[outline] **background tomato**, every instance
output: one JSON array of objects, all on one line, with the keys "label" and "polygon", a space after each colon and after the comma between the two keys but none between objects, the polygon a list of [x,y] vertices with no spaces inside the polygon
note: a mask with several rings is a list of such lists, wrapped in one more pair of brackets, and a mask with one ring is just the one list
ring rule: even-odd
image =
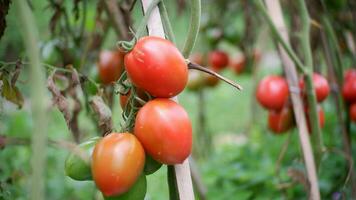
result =
[{"label": "background tomato", "polygon": [[260,104],[264,107],[268,109],[277,110],[281,110],[287,101],[288,100],[289,92],[288,85],[286,81],[283,77],[272,75],[268,76],[267,76],[260,81],[257,87],[256,96],[257,99]]},{"label": "background tomato", "polygon": [[352,103],[354,104],[351,104],[349,110],[349,114],[351,121],[356,122],[356,103]]},{"label": "background tomato", "polygon": [[345,80],[342,90],[342,94],[344,98],[345,101],[352,103],[352,102],[356,102],[356,78],[352,78]]},{"label": "background tomato", "polygon": [[140,175],[140,176],[133,186],[127,192],[122,194],[118,196],[112,197],[104,197],[105,200],[144,200],[147,190],[147,180],[145,175],[143,174]]},{"label": "background tomato", "polygon": [[355,79],[356,77],[356,69],[349,69],[345,71],[344,81],[345,80],[346,81],[350,79]]},{"label": "background tomato", "polygon": [[105,50],[100,52],[99,56],[99,60],[97,64],[100,80],[105,84],[109,84],[119,79],[123,70],[124,53],[120,51],[111,51]]},{"label": "background tomato", "polygon": [[218,69],[222,69],[226,67],[229,63],[229,58],[227,54],[223,51],[217,50],[209,53],[208,57],[208,61],[209,65],[213,67]]},{"label": "background tomato", "polygon": [[66,158],[65,165],[65,171],[66,175],[75,180],[80,180],[78,181],[86,180],[90,180],[92,179],[91,166],[90,167],[91,160],[91,156],[95,145],[100,138],[101,137],[94,137],[85,142],[84,142],[77,147],[75,152],[73,152]]},{"label": "background tomato", "polygon": [[[312,76],[314,86],[314,90],[316,95],[317,101],[320,102],[324,101],[327,97],[329,95],[330,89],[328,82],[323,76],[317,73],[313,73],[313,78]],[[303,79],[304,78],[300,79],[299,84],[303,94],[304,92],[305,94],[305,84]]]},{"label": "background tomato", "polygon": [[240,57],[235,57],[232,59],[230,59],[230,66],[231,68],[237,75],[242,73],[245,67],[246,62],[246,58],[243,56],[238,56]]},{"label": "background tomato", "polygon": [[192,146],[192,129],[191,122],[184,108],[175,102],[169,99],[163,99],[159,98],[150,101],[143,106],[138,112],[134,129],[135,134],[145,148],[146,152],[156,160],[164,164],[168,164],[169,165],[181,163],[190,155]]},{"label": "background tomato", "polygon": [[206,65],[205,64],[205,59],[203,54],[198,52],[195,52],[197,53],[193,53],[190,57],[189,60],[192,62],[202,66]]},{"label": "background tomato", "polygon": [[92,157],[92,175],[96,185],[105,196],[107,197],[120,195],[128,191],[136,181],[142,172],[145,160],[145,153],[141,144],[133,134],[127,133],[112,133],[102,138],[96,145]]},{"label": "background tomato", "polygon": [[127,73],[132,82],[138,87],[141,88],[149,93],[153,96],[166,98],[175,96],[183,90],[188,80],[188,69],[184,58],[177,48],[169,41],[158,37],[150,36],[139,39],[139,40],[131,51],[126,55],[124,60]]},{"label": "background tomato", "polygon": [[188,81],[187,88],[188,89],[192,91],[199,91],[197,90],[202,89],[205,83],[204,75],[200,72],[195,70],[190,70],[189,73],[189,77]]},{"label": "background tomato", "polygon": [[268,116],[268,123],[269,129],[273,132],[278,134],[281,133],[288,131],[289,129],[293,127],[294,123],[294,119],[293,115],[292,108],[288,106],[287,106],[280,110],[281,111],[270,110]]}]

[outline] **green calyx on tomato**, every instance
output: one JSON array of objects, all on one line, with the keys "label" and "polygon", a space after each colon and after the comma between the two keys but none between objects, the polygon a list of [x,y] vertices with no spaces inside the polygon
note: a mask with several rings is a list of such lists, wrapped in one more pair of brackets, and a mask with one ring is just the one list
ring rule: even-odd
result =
[{"label": "green calyx on tomato", "polygon": [[65,171],[66,175],[75,180],[81,181],[88,180],[92,180],[91,166],[90,165],[91,155],[93,151],[95,145],[100,138],[101,137],[94,137],[85,142],[81,143],[75,150],[75,151],[68,155],[65,162]]},{"label": "green calyx on tomato", "polygon": [[143,174],[141,174],[137,181],[135,183],[127,192],[122,194],[118,196],[108,197],[103,196],[105,200],[144,200],[147,190],[147,183],[146,176]]}]

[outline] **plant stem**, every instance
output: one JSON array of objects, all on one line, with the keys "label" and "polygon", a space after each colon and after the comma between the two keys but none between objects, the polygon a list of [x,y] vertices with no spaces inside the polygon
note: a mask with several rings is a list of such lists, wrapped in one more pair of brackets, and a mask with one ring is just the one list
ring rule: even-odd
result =
[{"label": "plant stem", "polygon": [[172,200],[180,200],[177,187],[175,172],[174,166],[172,165],[168,165],[167,168],[167,176],[169,191],[169,199]]},{"label": "plant stem", "polygon": [[324,147],[323,142],[319,120],[316,97],[315,92],[313,81],[313,61],[310,43],[310,19],[306,5],[304,0],[298,0],[298,6],[300,11],[301,17],[302,28],[301,33],[301,45],[303,49],[305,60],[307,70],[304,71],[305,75],[306,88],[307,94],[308,108],[309,118],[311,129],[316,146],[315,157],[317,165],[318,165],[322,152],[322,148]]},{"label": "plant stem", "polygon": [[142,37],[143,34],[145,30],[148,20],[149,19],[151,14],[153,10],[157,5],[157,4],[161,2],[161,0],[152,0],[152,1],[147,9],[147,11],[145,13],[144,17],[139,26],[136,32],[136,37],[137,39],[141,37]]},{"label": "plant stem", "polygon": [[191,52],[194,47],[199,31],[200,26],[201,10],[201,1],[199,0],[191,0],[191,17],[190,24],[187,37],[183,48],[182,53],[185,58],[188,58]]},{"label": "plant stem", "polygon": [[19,0],[14,0],[14,5],[16,9],[17,15],[20,22],[18,27],[23,31],[21,31],[26,50],[30,61],[30,69],[31,105],[33,120],[32,140],[31,138],[32,148],[31,165],[32,173],[30,182],[30,199],[37,200],[41,200],[45,198],[44,185],[44,175],[46,162],[47,128],[48,116],[46,116],[46,108],[49,104],[48,98],[46,92],[45,74],[41,67],[38,45],[38,32],[31,9],[29,7],[27,1]]},{"label": "plant stem", "polygon": [[169,18],[167,10],[164,3],[164,0],[160,0],[162,1],[158,4],[160,12],[163,25],[165,33],[166,33],[167,37],[171,42],[175,44],[175,38],[171,24]]},{"label": "plant stem", "polygon": [[262,0],[256,0],[255,3],[257,7],[261,12],[264,18],[267,22],[273,34],[277,40],[282,46],[289,56],[293,61],[296,65],[299,70],[304,73],[304,71],[305,69],[303,64],[295,52],[290,46],[283,38],[282,36],[277,29],[277,27],[273,25],[272,19],[271,18],[268,14],[267,11],[262,2]]},{"label": "plant stem", "polygon": [[242,86],[232,81],[217,73],[205,67],[203,67],[195,63],[189,62],[188,65],[188,69],[193,69],[201,71],[209,74],[225,82],[239,90],[241,90],[243,89]]}]

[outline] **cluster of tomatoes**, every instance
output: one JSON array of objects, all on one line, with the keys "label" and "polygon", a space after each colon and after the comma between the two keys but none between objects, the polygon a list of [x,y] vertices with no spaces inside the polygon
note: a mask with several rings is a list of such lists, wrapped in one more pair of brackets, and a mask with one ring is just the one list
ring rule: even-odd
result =
[{"label": "cluster of tomatoes", "polygon": [[[268,119],[268,126],[271,131],[278,134],[283,133],[287,131],[295,126],[293,111],[289,98],[289,88],[286,79],[280,76],[275,75],[271,75],[263,78],[259,83],[257,87],[256,93],[256,97],[259,103],[265,108],[269,110]],[[326,99],[330,91],[329,85],[326,79],[320,74],[314,73],[312,78],[314,86],[317,102],[320,103]],[[322,128],[324,125],[324,113],[322,107],[318,105],[319,124]],[[299,85],[301,92],[302,97],[305,101],[306,98],[306,92],[304,80],[300,78]],[[310,122],[308,114],[308,106],[306,106],[305,109],[306,116],[308,128],[310,127]],[[304,105],[308,105],[307,104],[306,100]]]},{"label": "cluster of tomatoes", "polygon": [[356,122],[356,69],[350,69],[346,71],[344,78],[344,83],[342,89],[342,94],[344,99],[349,105],[349,116],[351,120],[351,121]]},{"label": "cluster of tomatoes", "polygon": [[[206,66],[213,71],[220,72],[228,67],[237,75],[241,74],[244,70],[246,65],[246,58],[243,54],[235,57],[229,58],[228,54],[222,50],[214,50],[205,55],[201,53],[194,53],[190,58],[191,61],[197,64],[202,66]],[[192,91],[197,91],[203,88],[210,87],[214,87],[219,84],[219,79],[213,76],[208,75],[200,73],[196,71],[191,71],[189,75],[189,79],[187,87],[189,89]],[[260,53],[256,50],[253,55],[254,55],[254,60],[256,61],[260,59]]]},{"label": "cluster of tomatoes", "polygon": [[[171,165],[183,163],[191,153],[192,143],[192,126],[188,115],[184,108],[170,98],[176,96],[185,88],[188,78],[188,69],[186,61],[180,52],[170,41],[158,37],[148,36],[139,39],[131,51],[126,54],[123,59],[126,72],[129,80],[132,84],[132,91],[120,97],[122,108],[128,109],[139,108],[135,115],[133,129],[120,133],[111,133],[101,138],[94,138],[80,145],[80,149],[85,151],[85,155],[72,154],[67,158],[65,166],[67,175],[76,180],[93,180],[106,199],[128,199],[135,200],[144,199],[146,191],[146,176],[153,173],[160,168],[162,164]],[[140,105],[135,102],[136,97],[147,100],[144,105]],[[115,74],[111,74],[110,79],[102,81],[111,82],[118,78]],[[120,62],[115,62],[116,68],[119,67]]]}]

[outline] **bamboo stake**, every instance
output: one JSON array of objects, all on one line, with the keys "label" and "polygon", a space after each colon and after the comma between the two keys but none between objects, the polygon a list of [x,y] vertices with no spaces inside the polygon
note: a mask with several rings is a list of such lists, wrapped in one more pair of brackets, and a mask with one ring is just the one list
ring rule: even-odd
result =
[{"label": "bamboo stake", "polygon": [[[176,180],[176,184],[178,189],[178,193],[179,199],[184,200],[194,200],[194,195],[193,188],[190,171],[189,163],[189,159],[187,159],[181,164],[174,165],[174,171]],[[165,38],[164,28],[163,30],[162,22],[158,8],[157,6],[152,12],[147,22],[148,34],[152,36],[156,36],[160,37]],[[145,13],[150,4],[152,0],[141,0],[143,7]],[[175,97],[172,99],[178,102],[178,98]]]},{"label": "bamboo stake", "polygon": [[[298,85],[298,81],[297,72],[294,64],[292,60],[284,49],[281,44],[278,44],[278,48],[280,52],[282,61],[288,84],[290,88],[290,93],[293,105],[294,113],[297,124],[299,135],[301,145],[307,172],[308,178],[310,185],[310,195],[309,199],[316,200],[320,200],[320,194],[318,184],[318,179],[314,159],[312,148],[310,142],[306,124],[306,120],[304,114],[304,109]],[[287,29],[284,23],[281,8],[280,2],[277,0],[265,0],[268,12],[272,20],[274,25],[277,29],[281,35],[286,44],[289,39]]]}]

